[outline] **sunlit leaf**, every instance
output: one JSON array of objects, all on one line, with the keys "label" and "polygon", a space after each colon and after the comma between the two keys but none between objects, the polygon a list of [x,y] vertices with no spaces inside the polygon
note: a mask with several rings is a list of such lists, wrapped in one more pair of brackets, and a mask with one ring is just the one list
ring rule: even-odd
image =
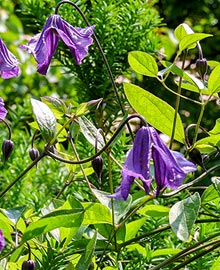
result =
[{"label": "sunlit leaf", "polygon": [[210,75],[208,81],[208,88],[211,94],[212,92],[212,94],[220,92],[220,65],[217,65],[213,70]]},{"label": "sunlit leaf", "polygon": [[97,224],[104,223],[111,224],[112,222],[112,217],[109,208],[99,203],[87,202],[82,204],[85,210],[84,215],[83,225],[90,224]]},{"label": "sunlit leaf", "polygon": [[[153,126],[160,131],[170,136],[172,131],[174,116],[175,110],[169,104],[145,90],[135,85],[127,83],[124,83],[124,88],[126,96],[129,102],[136,112],[142,115],[146,119],[149,124]],[[178,141],[182,143],[184,142],[184,131],[182,122],[178,113],[177,118],[175,133],[174,138]]]},{"label": "sunlit leaf", "polygon": [[77,231],[81,224],[83,219],[83,213],[81,209],[82,208],[78,209],[72,209],[58,210],[54,211],[29,225],[23,235],[22,239],[22,243],[23,243],[37,236],[45,233],[57,228],[63,227],[66,228],[70,228],[75,229],[75,233]]},{"label": "sunlit leaf", "polygon": [[214,185],[211,184],[210,186],[206,188],[206,189],[203,193],[201,199],[201,201],[203,205],[214,200],[218,198],[220,198],[219,195],[218,191],[215,189]]},{"label": "sunlit leaf", "polygon": [[157,63],[156,62],[154,58],[150,55],[144,52],[138,51],[133,51],[128,54],[128,61],[130,65],[134,71],[143,75],[151,77],[157,77],[158,69]]},{"label": "sunlit leaf", "polygon": [[196,46],[196,42],[197,42],[205,38],[210,37],[213,35],[201,33],[194,33],[183,37],[180,42],[179,44],[179,48],[181,52],[182,51],[186,49],[191,49]]},{"label": "sunlit leaf", "polygon": [[100,190],[94,189],[92,189],[92,190],[96,197],[100,202],[111,210],[112,208],[112,201],[113,201],[114,209],[114,219],[116,224],[118,224],[122,217],[123,218],[126,214],[129,210],[130,210],[132,201],[132,197],[129,195],[126,201],[121,200],[111,200],[113,199],[106,197],[110,194],[108,193]]},{"label": "sunlit leaf", "polygon": [[194,33],[192,29],[185,23],[181,23],[183,24],[178,25],[174,31],[174,34],[176,38],[179,42],[187,35],[192,34]]},{"label": "sunlit leaf", "polygon": [[60,99],[55,97],[49,96],[43,96],[45,97],[41,97],[42,102],[44,102],[52,111],[57,119],[61,119],[66,112],[67,112],[67,108],[64,102]]},{"label": "sunlit leaf", "polygon": [[171,208],[161,205],[147,205],[145,206],[139,210],[138,211],[141,215],[150,216],[156,218],[165,217],[163,216],[168,216],[170,209]]}]

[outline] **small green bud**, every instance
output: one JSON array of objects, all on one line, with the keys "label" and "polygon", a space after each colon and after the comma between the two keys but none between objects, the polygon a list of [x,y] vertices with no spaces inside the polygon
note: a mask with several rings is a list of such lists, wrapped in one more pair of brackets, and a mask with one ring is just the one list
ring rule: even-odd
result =
[{"label": "small green bud", "polygon": [[205,78],[205,76],[207,72],[208,66],[206,58],[200,58],[202,59],[197,59],[196,64],[196,69],[200,76],[203,81]]},{"label": "small green bud", "polygon": [[4,162],[6,162],[12,152],[14,147],[14,143],[10,140],[4,140],[2,146],[2,150]]},{"label": "small green bud", "polygon": [[25,260],[22,264],[22,270],[32,270],[36,269],[36,266],[34,261],[30,260]]},{"label": "small green bud", "polygon": [[98,156],[92,160],[92,166],[99,180],[100,179],[101,179],[103,168],[104,162],[102,157],[100,156]]},{"label": "small green bud", "polygon": [[39,151],[37,149],[33,148],[32,147],[29,151],[29,155],[32,161],[33,161],[39,157],[40,155]]}]

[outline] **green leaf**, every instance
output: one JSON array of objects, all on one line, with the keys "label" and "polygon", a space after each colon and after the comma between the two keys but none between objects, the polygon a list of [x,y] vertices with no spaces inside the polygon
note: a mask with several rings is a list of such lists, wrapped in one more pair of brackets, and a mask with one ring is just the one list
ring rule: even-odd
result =
[{"label": "green leaf", "polygon": [[97,142],[97,148],[100,149],[104,147],[105,143],[105,142],[101,133],[96,131],[98,131],[98,129],[84,116],[78,118],[80,127],[83,134],[89,143],[90,142],[95,148],[96,140]]},{"label": "green leaf", "polygon": [[174,34],[176,38],[179,42],[187,35],[192,34],[194,33],[192,29],[185,23],[183,23],[178,26],[177,27],[174,32]]},{"label": "green leaf", "polygon": [[87,245],[84,252],[81,257],[75,268],[77,270],[82,270],[89,269],[89,267],[90,263],[91,263],[95,248],[96,244],[97,236],[97,232],[95,232],[94,235]]},{"label": "green leaf", "polygon": [[13,230],[11,226],[7,223],[5,222],[1,219],[0,220],[0,227],[2,231],[5,238],[10,242],[12,241],[11,232],[12,234]]},{"label": "green leaf", "polygon": [[142,215],[149,216],[156,218],[165,217],[163,216],[168,216],[170,209],[170,208],[165,206],[159,205],[146,205],[146,206],[139,210],[138,209],[138,213]]},{"label": "green leaf", "polygon": [[214,185],[210,185],[203,193],[201,199],[201,201],[203,205],[216,199],[219,198],[219,194],[217,190],[215,189]]},{"label": "green leaf", "polygon": [[31,99],[31,102],[34,114],[40,130],[45,141],[48,142],[52,139],[53,139],[56,134],[56,119],[54,115],[48,106],[42,102],[34,99]]},{"label": "green leaf", "polygon": [[220,140],[220,134],[216,135],[214,135],[201,139],[195,143],[195,147],[199,149],[202,153],[208,153],[214,150],[217,145],[219,144]]},{"label": "green leaf", "polygon": [[82,203],[82,204],[85,210],[84,214],[83,225],[92,224],[99,224],[106,223],[111,224],[112,222],[111,212],[110,212],[109,208],[99,203],[90,202]]},{"label": "green leaf", "polygon": [[174,255],[177,254],[177,253],[183,251],[180,249],[166,248],[164,249],[158,249],[154,251],[151,252],[151,259],[157,257]]},{"label": "green leaf", "polygon": [[27,206],[25,204],[24,206],[13,208],[6,210],[8,209],[2,209],[2,211],[8,218],[10,220],[14,223],[12,224],[16,224],[21,216],[25,210]]},{"label": "green leaf", "polygon": [[[73,237],[76,233],[76,231],[75,227],[71,227],[67,228],[61,227],[60,229],[59,227],[60,233],[60,238],[62,242],[63,243],[62,248],[65,248],[73,238]],[[84,210],[82,205],[77,199],[72,196],[69,196],[67,201],[61,206],[57,209],[59,210],[72,209],[79,209],[83,212]]]},{"label": "green leaf", "polygon": [[55,97],[49,96],[43,96],[45,97],[41,97],[42,102],[46,104],[52,111],[57,119],[61,119],[66,112],[67,112],[67,108],[64,102],[60,99]]},{"label": "green leaf", "polygon": [[214,128],[208,132],[210,135],[219,135],[220,133],[220,119],[219,117],[216,121]]},{"label": "green leaf", "polygon": [[219,197],[220,195],[220,177],[215,176],[211,178],[211,180],[213,184],[215,189],[218,193]]},{"label": "green leaf", "polygon": [[138,51],[133,51],[128,54],[128,61],[130,65],[134,71],[143,75],[151,77],[157,77],[158,71],[158,67],[156,62],[154,58],[150,55],[144,52]]},{"label": "green leaf", "polygon": [[211,270],[220,270],[220,257],[218,257],[216,261],[215,261],[210,269]]},{"label": "green leaf", "polygon": [[196,193],[183,200],[178,202],[170,208],[169,219],[170,225],[173,231],[178,238],[183,241],[187,241],[189,239],[191,231],[197,217],[201,203],[201,200],[198,192],[196,192]]},{"label": "green leaf", "polygon": [[212,71],[209,77],[208,82],[208,88],[211,94],[212,92],[212,94],[220,92],[220,65],[217,65]]},{"label": "green leaf", "polygon": [[146,220],[146,217],[142,218],[140,218],[127,224],[126,225],[126,234],[125,241],[127,241],[135,237],[140,228],[142,227]]},{"label": "green leaf", "polygon": [[54,229],[62,227],[67,228],[71,228],[75,230],[75,232],[77,231],[81,224],[83,219],[83,213],[81,209],[82,208],[78,209],[72,209],[58,210],[54,211],[40,219],[35,222],[31,223],[27,228],[27,229],[24,233],[22,239],[22,243],[23,243],[41,234],[47,233],[48,232]]},{"label": "green leaf", "polygon": [[[159,98],[155,96],[149,92],[135,85],[128,83],[124,83],[124,89],[128,100],[133,108],[146,119],[149,124],[153,126],[160,131],[170,136],[172,131],[174,115],[175,111],[170,105]],[[184,131],[180,116],[178,113],[177,118],[175,133],[174,137],[178,142],[184,143]]]},{"label": "green leaf", "polygon": [[[118,224],[122,217],[123,218],[126,214],[129,210],[130,210],[132,201],[132,197],[129,195],[126,201],[120,200],[113,200],[114,210],[114,219],[116,224]],[[112,199],[107,197],[109,195],[110,195],[109,193],[95,189],[92,189],[92,190],[96,197],[100,202],[111,210],[112,208]]]},{"label": "green leaf", "polygon": [[179,44],[179,48],[181,52],[182,51],[186,49],[189,49],[187,50],[194,48],[196,46],[196,42],[197,42],[205,38],[212,36],[213,35],[201,33],[193,33],[188,35],[187,35],[182,38]]}]

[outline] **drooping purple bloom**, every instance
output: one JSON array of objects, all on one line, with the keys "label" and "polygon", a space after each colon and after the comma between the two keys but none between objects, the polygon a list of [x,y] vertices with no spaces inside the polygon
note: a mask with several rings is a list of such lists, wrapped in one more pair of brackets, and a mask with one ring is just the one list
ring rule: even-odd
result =
[{"label": "drooping purple bloom", "polygon": [[65,43],[70,50],[77,64],[81,64],[83,59],[85,58],[88,53],[88,47],[92,44],[93,40],[91,37],[93,33],[94,26],[84,28],[74,27],[61,18],[58,14],[51,14],[48,18],[42,32],[36,35],[31,39],[27,45],[25,45],[19,47],[25,49],[34,56],[38,64],[37,71],[42,74],[45,75],[57,47],[58,43],[60,39]]},{"label": "drooping purple bloom", "polygon": [[18,66],[19,62],[17,58],[8,50],[1,38],[0,41],[0,68],[1,76],[3,79],[7,79],[18,76],[19,72],[19,68]]},{"label": "drooping purple bloom", "polygon": [[133,147],[128,153],[122,172],[122,180],[120,186],[116,190],[115,194],[109,196],[117,199],[121,199],[126,200],[128,196],[131,186],[135,178],[140,179],[143,183],[144,188],[147,194],[149,193],[150,185],[152,180],[150,174],[150,161],[152,157],[154,164],[154,175],[157,187],[155,196],[158,196],[161,189],[168,187],[174,189],[178,188],[184,180],[187,174],[196,170],[196,166],[191,162],[185,159],[185,157],[180,153],[175,151],[171,151],[163,142],[156,131],[153,127],[143,127],[138,130],[136,135]]},{"label": "drooping purple bloom", "polygon": [[6,245],[4,236],[2,231],[0,228],[0,251],[1,251],[5,248],[5,244]]},{"label": "drooping purple bloom", "polygon": [[133,147],[128,153],[122,171],[122,180],[120,186],[116,189],[116,193],[110,196],[116,199],[122,200],[126,200],[129,194],[131,186],[136,178],[140,179],[143,183],[146,193],[149,193],[150,185],[152,180],[150,177],[150,168],[151,150],[152,144],[149,131],[148,133],[146,127],[141,127],[138,131],[135,138]]},{"label": "drooping purple bloom", "polygon": [[1,119],[5,119],[5,118],[7,114],[7,110],[5,109],[5,105],[3,100],[0,96],[0,117]]}]

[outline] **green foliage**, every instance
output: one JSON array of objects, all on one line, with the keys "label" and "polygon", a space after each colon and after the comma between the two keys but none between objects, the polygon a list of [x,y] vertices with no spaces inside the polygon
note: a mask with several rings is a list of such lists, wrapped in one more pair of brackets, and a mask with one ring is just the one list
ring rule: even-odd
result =
[{"label": "green foliage", "polygon": [[[210,69],[205,80],[199,78],[198,74],[185,69],[186,53],[194,53],[199,41],[211,36],[198,30],[195,34],[187,24],[180,24],[174,31],[179,47],[175,59],[171,59],[175,46],[170,51],[169,63],[160,55],[155,55],[159,50],[158,30],[161,20],[155,8],[156,1],[108,1],[76,1],[91,23],[96,25],[95,32],[109,61],[114,79],[121,75],[129,77],[133,83],[124,83],[125,97],[119,92],[122,109],[119,105],[97,47],[94,43],[81,67],[75,64],[69,51],[61,42],[46,78],[36,73],[36,65],[33,59],[17,49],[17,45],[23,44],[24,33],[32,35],[42,30],[44,23],[58,1],[45,1],[25,0],[15,2],[7,1],[1,4],[2,9],[8,16],[8,21],[2,17],[0,23],[5,27],[2,36],[11,51],[21,59],[21,77],[5,80],[1,79],[0,90],[8,110],[7,121],[11,128],[15,149],[7,163],[0,162],[0,193],[1,200],[0,227],[6,239],[7,245],[1,254],[0,268],[21,269],[22,262],[31,256],[36,261],[37,269],[51,270],[94,269],[176,269],[186,265],[191,269],[217,269],[218,263],[220,203],[218,170],[219,168],[219,121],[216,114],[210,117],[212,128],[203,129],[205,138],[200,138],[199,129],[211,100],[218,98],[219,86],[219,62],[215,61],[208,62]],[[171,136],[171,147],[184,151],[185,140],[186,155],[194,148],[200,150],[206,171],[199,167],[195,174],[187,176],[184,184],[174,191],[165,188],[155,199],[155,182],[153,180],[148,197],[137,178],[126,201],[114,200],[108,197],[121,180],[121,171],[127,150],[131,148],[133,134],[127,129],[122,129],[126,116],[135,110],[159,131]],[[83,20],[70,5],[60,7],[59,14],[73,26],[85,26]],[[97,179],[90,163],[96,152],[101,150],[104,161],[103,178]],[[42,153],[38,163],[31,162],[28,152],[33,146]],[[189,130],[185,139],[184,127],[192,123],[192,119],[197,119],[192,139]],[[1,122],[1,143],[8,135],[8,131]],[[53,145],[52,158],[46,155],[48,150],[45,142]],[[130,128],[136,133],[139,123],[129,121]],[[183,116],[183,110],[196,114],[186,120]],[[108,141],[112,143],[102,151]],[[150,176],[155,180],[155,176],[151,171]],[[142,87],[134,84],[135,79]],[[154,164],[150,162],[152,172]],[[119,84],[119,90],[123,90]],[[169,93],[173,95],[171,100]]]},{"label": "green foliage", "polygon": [[[125,83],[124,86],[126,96],[131,105],[135,110],[135,111],[144,116],[148,123],[152,125],[159,130],[167,135],[171,135],[173,124],[174,114],[174,110],[171,106],[155,96],[147,91],[137,86],[131,84]],[[178,115],[178,120],[176,128],[175,137],[176,140],[183,143],[184,141],[184,132],[181,120]]]}]

